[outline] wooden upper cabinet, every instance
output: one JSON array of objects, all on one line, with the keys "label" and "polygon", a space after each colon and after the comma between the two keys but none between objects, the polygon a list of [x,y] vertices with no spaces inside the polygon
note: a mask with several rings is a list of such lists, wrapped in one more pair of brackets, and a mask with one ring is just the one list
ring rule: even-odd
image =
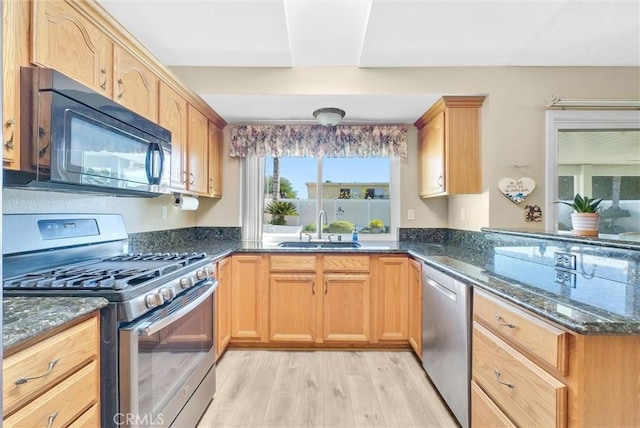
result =
[{"label": "wooden upper cabinet", "polygon": [[208,187],[208,195],[215,198],[220,198],[222,195],[222,155],[223,137],[222,130],[212,122],[210,120],[208,125],[209,133],[208,159],[209,163],[208,168],[208,178],[209,182]]},{"label": "wooden upper cabinet", "polygon": [[84,15],[68,3],[64,1],[54,1],[32,0],[32,63],[39,66],[52,68],[108,97],[112,96],[112,66],[113,44],[110,38]]},{"label": "wooden upper cabinet", "polygon": [[186,190],[187,184],[187,153],[188,123],[187,104],[186,100],[164,82],[160,82],[159,89],[159,100],[160,104],[159,115],[159,125],[171,131],[171,188],[175,190]]},{"label": "wooden upper cabinet", "polygon": [[208,188],[208,138],[209,134],[208,119],[204,115],[189,103],[188,108],[188,144],[187,148],[188,158],[188,166],[187,189],[192,192],[200,194],[207,194]]},{"label": "wooden upper cabinet", "polygon": [[414,123],[419,130],[420,186],[420,198],[448,195],[480,193],[482,189],[480,131],[480,112],[485,96],[444,96],[437,102]]},{"label": "wooden upper cabinet", "polygon": [[117,102],[143,116],[155,122],[158,120],[158,77],[137,58],[124,48],[116,44],[114,48],[114,90],[113,99]]},{"label": "wooden upper cabinet", "polygon": [[20,95],[19,91],[20,83],[20,66],[29,64],[29,41],[30,3],[21,1],[3,1],[2,6],[2,20],[6,24],[2,26],[2,104],[3,166],[10,169],[20,169]]}]

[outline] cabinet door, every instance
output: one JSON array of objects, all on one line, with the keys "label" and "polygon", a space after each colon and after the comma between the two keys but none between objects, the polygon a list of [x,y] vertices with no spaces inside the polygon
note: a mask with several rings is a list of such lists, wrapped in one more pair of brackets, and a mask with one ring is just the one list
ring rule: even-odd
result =
[{"label": "cabinet door", "polygon": [[54,1],[34,0],[32,11],[32,62],[36,65],[55,69],[106,96],[111,98],[112,92],[112,76],[111,72],[113,49],[113,44],[106,34],[68,3],[63,1]]},{"label": "cabinet door", "polygon": [[233,255],[232,260],[231,274],[232,278],[231,297],[232,306],[231,313],[231,340],[235,342],[250,341],[248,342],[265,341],[265,332],[268,321],[266,317],[268,313],[268,297],[265,292],[265,276],[263,272],[262,259],[260,255]]},{"label": "cabinet door", "polygon": [[188,143],[187,147],[188,159],[188,178],[187,189],[195,193],[207,194],[208,186],[207,172],[208,166],[208,138],[209,134],[208,119],[200,112],[196,108],[189,104],[188,109],[189,126],[188,127]]},{"label": "cabinet door", "polygon": [[408,288],[408,257],[380,257],[377,264],[376,293],[376,307],[374,316],[377,339],[381,341],[408,341],[408,301],[409,295]]},{"label": "cabinet door", "polygon": [[222,151],[223,139],[222,130],[216,126],[213,122],[209,121],[208,126],[209,131],[208,160],[208,178],[209,182],[208,187],[208,195],[215,198],[220,198],[222,195]]},{"label": "cabinet door", "polygon": [[171,157],[171,188],[175,190],[186,190],[187,176],[187,151],[188,123],[187,104],[186,100],[164,82],[160,82],[159,89],[160,110],[159,113],[159,125],[171,131],[171,144],[172,148]]},{"label": "cabinet door", "polygon": [[270,275],[270,341],[305,342],[314,342],[316,337],[315,331],[316,317],[316,275],[299,273],[279,274]]},{"label": "cabinet door", "polygon": [[115,80],[114,95],[113,99],[124,106],[152,121],[157,122],[158,116],[158,86],[159,80],[156,75],[126,49],[118,45],[114,46],[114,76]]},{"label": "cabinet door", "polygon": [[219,358],[224,352],[231,338],[231,258],[227,257],[217,264],[217,273],[218,287],[216,290],[216,323],[215,327],[216,331],[216,358]]},{"label": "cabinet door", "polygon": [[16,1],[3,1],[2,6],[2,18],[4,23],[11,23],[11,25],[2,25],[2,102],[3,110],[2,125],[3,167],[11,169],[20,169],[20,128],[19,124],[20,102],[20,66],[29,64],[28,54],[29,50],[29,32],[30,6],[28,2]]},{"label": "cabinet door", "polygon": [[421,272],[421,263],[411,259],[409,263],[409,311],[408,315],[409,319],[409,342],[419,358],[422,358],[422,295]]},{"label": "cabinet door", "polygon": [[422,128],[419,133],[420,175],[420,197],[431,196],[444,193],[446,189],[445,160],[445,112],[443,111],[435,117]]},{"label": "cabinet door", "polygon": [[323,340],[328,341],[355,342],[370,342],[371,315],[370,303],[371,295],[371,287],[370,274],[342,274],[334,273],[324,275],[323,322]]}]

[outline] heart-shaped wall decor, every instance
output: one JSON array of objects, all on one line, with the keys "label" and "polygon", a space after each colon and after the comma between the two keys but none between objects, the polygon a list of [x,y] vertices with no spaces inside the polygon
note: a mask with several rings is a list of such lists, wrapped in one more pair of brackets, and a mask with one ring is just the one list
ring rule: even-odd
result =
[{"label": "heart-shaped wall decor", "polygon": [[498,186],[499,190],[508,198],[513,202],[517,204],[523,201],[535,188],[535,181],[531,178],[527,177],[523,177],[517,180],[510,178],[504,178],[499,181]]}]

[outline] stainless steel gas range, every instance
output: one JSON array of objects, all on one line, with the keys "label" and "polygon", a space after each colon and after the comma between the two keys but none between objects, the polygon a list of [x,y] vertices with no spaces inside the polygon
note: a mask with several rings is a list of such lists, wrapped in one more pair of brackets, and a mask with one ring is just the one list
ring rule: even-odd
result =
[{"label": "stainless steel gas range", "polygon": [[57,214],[3,215],[3,287],[5,296],[58,296],[103,297],[109,300],[108,306],[101,311],[101,425],[138,427],[157,426],[194,426],[215,394],[214,314],[216,281],[210,258],[204,253],[157,253],[131,254],[127,253],[128,235],[121,215]]}]

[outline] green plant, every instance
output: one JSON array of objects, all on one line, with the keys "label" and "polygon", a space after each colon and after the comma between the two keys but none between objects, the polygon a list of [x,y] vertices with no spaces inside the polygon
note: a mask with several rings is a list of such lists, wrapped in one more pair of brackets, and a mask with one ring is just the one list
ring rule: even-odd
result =
[{"label": "green plant", "polygon": [[382,220],[378,219],[372,219],[369,223],[369,227],[372,228],[382,228],[384,227],[384,223]]},{"label": "green plant", "polygon": [[286,223],[285,216],[297,216],[298,214],[297,210],[295,206],[292,202],[287,201],[273,200],[265,207],[265,213],[273,215],[270,224],[275,225],[285,225]]},{"label": "green plant", "polygon": [[573,202],[561,201],[557,201],[554,203],[560,203],[572,207],[576,213],[596,213],[602,208],[599,206],[603,199],[601,197],[600,199],[590,198],[586,196],[582,197],[579,193],[575,195]]},{"label": "green plant", "polygon": [[354,223],[353,223],[346,221],[336,221],[329,224],[327,231],[330,233],[348,233],[352,232],[355,226]]}]

